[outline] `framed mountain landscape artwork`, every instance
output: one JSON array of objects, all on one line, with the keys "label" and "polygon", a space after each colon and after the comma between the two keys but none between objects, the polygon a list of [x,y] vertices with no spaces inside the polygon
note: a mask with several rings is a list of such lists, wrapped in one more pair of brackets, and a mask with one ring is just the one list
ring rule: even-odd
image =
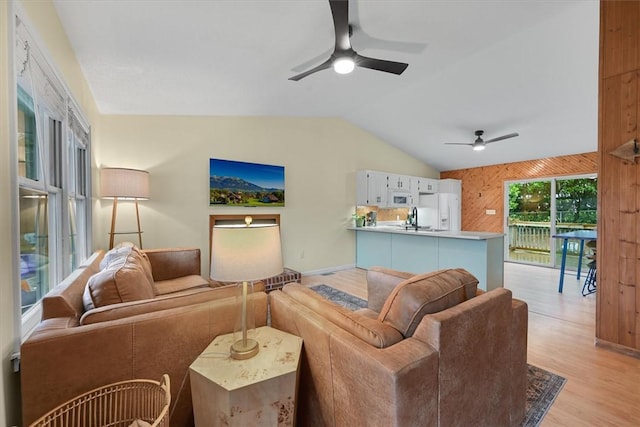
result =
[{"label": "framed mountain landscape artwork", "polygon": [[217,159],[210,159],[210,206],[224,205],[229,206],[260,206],[283,207],[285,203],[285,183],[284,166],[278,166]]}]

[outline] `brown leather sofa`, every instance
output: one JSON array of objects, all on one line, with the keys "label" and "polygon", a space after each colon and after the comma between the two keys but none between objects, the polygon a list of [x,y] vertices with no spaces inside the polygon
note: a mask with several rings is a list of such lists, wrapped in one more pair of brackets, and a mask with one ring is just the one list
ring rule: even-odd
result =
[{"label": "brown leather sofa", "polygon": [[415,276],[411,274],[376,268],[368,272],[369,307],[353,312],[324,299],[308,288],[290,283],[281,290],[270,293],[272,326],[304,338],[303,353],[299,385],[297,420],[300,426],[518,426],[524,418],[526,391],[527,306],[524,302],[513,299],[509,290],[500,288],[486,293],[477,290],[477,279],[463,269],[451,269]]},{"label": "brown leather sofa", "polygon": [[[216,336],[231,332],[237,314],[233,287],[210,288],[208,281],[200,276],[200,250],[196,248],[145,250],[119,248],[108,252],[99,251],[44,297],[42,320],[21,347],[21,381],[23,425],[28,425],[56,406],[87,391],[114,382],[139,378],[159,380],[164,373],[169,374],[171,381],[171,427],[193,426],[193,419],[188,367]],[[267,318],[267,295],[262,291],[254,293],[256,326],[265,326]]]}]

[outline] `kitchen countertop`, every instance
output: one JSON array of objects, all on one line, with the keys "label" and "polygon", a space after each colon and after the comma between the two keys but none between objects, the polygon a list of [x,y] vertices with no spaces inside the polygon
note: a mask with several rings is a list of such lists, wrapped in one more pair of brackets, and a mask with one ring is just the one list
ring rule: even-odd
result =
[{"label": "kitchen countertop", "polygon": [[421,229],[417,231],[412,228],[406,229],[404,225],[379,225],[375,226],[348,227],[349,230],[371,232],[389,233],[411,235],[434,237],[449,238],[475,240],[485,240],[504,237],[503,233],[484,232],[474,231],[451,231],[445,230],[441,231],[437,231],[426,229]]}]

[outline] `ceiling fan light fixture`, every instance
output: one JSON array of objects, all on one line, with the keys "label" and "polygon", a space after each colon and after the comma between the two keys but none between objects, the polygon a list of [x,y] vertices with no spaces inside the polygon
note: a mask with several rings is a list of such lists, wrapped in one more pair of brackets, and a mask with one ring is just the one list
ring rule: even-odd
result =
[{"label": "ceiling fan light fixture", "polygon": [[355,67],[355,63],[353,59],[349,57],[343,57],[335,60],[333,64],[333,67],[336,73],[341,74],[347,74],[353,71]]},{"label": "ceiling fan light fixture", "polygon": [[473,150],[476,151],[481,151],[485,149],[487,147],[483,144],[474,144],[473,146]]}]

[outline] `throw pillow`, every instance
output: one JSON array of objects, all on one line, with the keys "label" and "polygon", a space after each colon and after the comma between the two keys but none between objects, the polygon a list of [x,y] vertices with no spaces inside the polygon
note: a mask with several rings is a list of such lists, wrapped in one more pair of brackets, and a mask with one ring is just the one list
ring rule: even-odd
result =
[{"label": "throw pillow", "polygon": [[139,249],[138,247],[134,246],[131,251],[138,253],[137,254],[140,258],[140,262],[147,278],[152,285],[154,284],[154,279],[153,277],[151,264],[149,259],[146,253]]},{"label": "throw pillow", "polygon": [[100,263],[100,270],[104,269],[111,263],[120,260],[128,255],[131,251],[135,244],[128,242],[122,242],[117,245],[106,253]]},{"label": "throw pillow", "polygon": [[149,281],[153,283],[154,281],[152,273],[151,264],[147,254],[132,243],[128,242],[123,242],[107,252],[100,263],[100,269],[105,269],[111,263],[120,261],[134,252],[141,258],[141,262]]},{"label": "throw pillow", "polygon": [[84,291],[83,300],[85,311],[95,308],[118,303],[154,298],[155,294],[151,283],[143,265],[143,260],[138,252],[129,248],[129,254],[113,260],[102,270],[90,277]]},{"label": "throw pillow", "polygon": [[412,336],[415,330],[425,314],[435,313],[450,308],[475,296],[478,284],[478,280],[466,270],[460,268],[456,269],[448,269],[415,276],[398,284],[393,290],[387,299],[379,315],[378,320],[390,325],[399,331],[405,338]]}]

